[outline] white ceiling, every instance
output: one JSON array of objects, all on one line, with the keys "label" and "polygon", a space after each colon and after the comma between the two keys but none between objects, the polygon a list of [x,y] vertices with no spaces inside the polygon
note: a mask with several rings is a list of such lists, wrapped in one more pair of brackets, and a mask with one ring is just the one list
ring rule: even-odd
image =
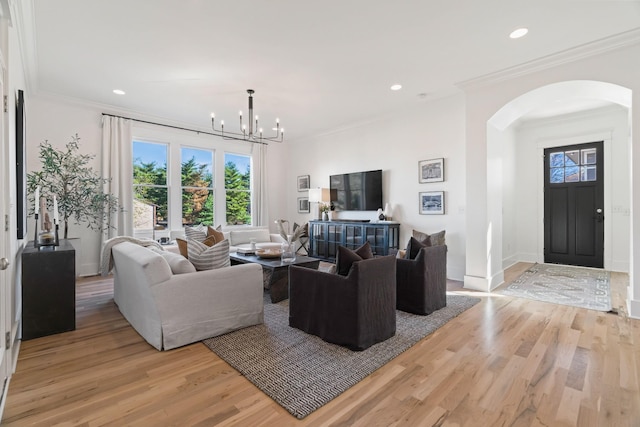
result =
[{"label": "white ceiling", "polygon": [[[207,129],[212,111],[230,127],[236,123],[238,110],[247,111],[247,88],[255,89],[255,109],[265,127],[279,116],[288,138],[296,139],[370,120],[433,98],[456,93],[458,84],[625,33],[637,38],[640,27],[640,1],[588,0],[402,0],[398,1],[344,0],[306,1],[302,0],[32,0],[35,26],[34,46],[27,46],[37,67],[28,71],[33,92],[55,94],[113,106],[118,109]],[[516,41],[507,37],[512,30],[520,27],[529,27],[529,35]],[[388,88],[395,83],[403,84],[402,91],[393,92]],[[126,91],[125,97],[111,93],[115,88]]]}]

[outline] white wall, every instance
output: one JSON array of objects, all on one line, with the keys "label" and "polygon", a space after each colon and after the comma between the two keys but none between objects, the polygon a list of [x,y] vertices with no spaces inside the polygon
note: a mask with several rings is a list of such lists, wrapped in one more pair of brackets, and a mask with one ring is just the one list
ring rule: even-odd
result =
[{"label": "white wall", "polygon": [[[291,143],[291,165],[288,169],[287,182],[288,199],[294,204],[288,216],[301,223],[313,218],[313,214],[298,214],[295,205],[296,198],[307,195],[296,191],[296,178],[300,175],[310,175],[311,187],[329,187],[329,175],[377,169],[383,169],[383,202],[392,205],[392,219],[401,223],[400,245],[405,247],[413,229],[431,233],[445,229],[448,248],[448,278],[462,280],[464,273],[466,235],[464,225],[465,205],[464,118],[464,96],[458,95],[449,98],[417,103],[409,109],[371,123],[333,133]],[[445,181],[440,183],[418,184],[418,161],[436,158],[445,158]],[[418,194],[422,191],[445,191],[445,215],[419,215]],[[376,220],[375,211],[365,212],[341,212],[336,214],[336,218],[360,218]]]},{"label": "white wall", "polygon": [[617,106],[562,117],[528,122],[518,127],[514,145],[517,150],[517,203],[518,209],[514,214],[517,221],[517,256],[520,261],[543,262],[543,226],[541,214],[543,210],[543,195],[542,156],[544,148],[575,143],[583,143],[604,140],[605,202],[604,210],[605,218],[605,270],[629,272],[630,218],[630,173],[628,160],[630,155],[628,140],[629,130],[627,109]]},{"label": "white wall", "polygon": [[499,135],[500,140],[497,145],[501,146],[502,166],[502,213],[503,217],[502,224],[502,256],[503,260],[502,265],[504,269],[515,263],[522,260],[519,253],[518,246],[518,219],[523,210],[520,207],[520,198],[525,191],[518,182],[521,166],[516,159],[516,147],[514,131],[509,129]]},{"label": "white wall", "polygon": [[[39,144],[45,140],[49,141],[54,148],[61,149],[70,141],[72,135],[78,134],[80,138],[79,151],[83,154],[97,155],[90,164],[99,174],[101,166],[99,154],[101,150],[101,140],[102,136],[100,111],[87,105],[76,105],[49,98],[35,96],[29,99],[27,115],[27,172],[40,170]],[[100,236],[98,232],[89,229],[85,226],[71,221],[69,225],[69,238],[75,239],[74,244],[76,251],[76,275],[88,275],[97,273],[99,265],[100,247]],[[28,240],[33,240],[34,221],[30,216],[28,224]],[[63,232],[63,224],[61,224],[61,235]]]}]

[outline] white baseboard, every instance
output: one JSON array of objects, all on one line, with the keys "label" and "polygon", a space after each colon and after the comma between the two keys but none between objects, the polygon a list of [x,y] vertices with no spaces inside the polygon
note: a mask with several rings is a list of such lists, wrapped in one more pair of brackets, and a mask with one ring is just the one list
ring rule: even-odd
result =
[{"label": "white baseboard", "polygon": [[488,292],[488,284],[487,279],[482,277],[464,275],[464,288],[484,292]]}]

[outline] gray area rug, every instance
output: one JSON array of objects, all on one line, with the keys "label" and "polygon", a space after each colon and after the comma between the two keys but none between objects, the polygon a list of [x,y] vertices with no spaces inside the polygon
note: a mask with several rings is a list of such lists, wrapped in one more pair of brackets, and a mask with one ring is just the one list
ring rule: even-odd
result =
[{"label": "gray area rug", "polygon": [[565,305],[602,311],[611,311],[610,273],[605,270],[552,264],[535,264],[521,275],[510,285],[497,293],[506,295],[531,299]]},{"label": "gray area rug", "polygon": [[479,302],[479,298],[457,295],[447,295],[447,307],[425,317],[397,311],[397,327],[395,336],[364,351],[354,352],[343,347],[327,343],[317,337],[288,326],[288,300],[273,304],[265,298],[265,323],[202,341],[203,343],[294,416],[301,419],[330,401],[452,319]]}]

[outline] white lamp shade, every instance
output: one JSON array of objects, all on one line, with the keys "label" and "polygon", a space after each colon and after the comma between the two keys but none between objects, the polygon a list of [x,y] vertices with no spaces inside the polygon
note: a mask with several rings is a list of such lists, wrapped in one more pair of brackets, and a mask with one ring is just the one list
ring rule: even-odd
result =
[{"label": "white lamp shade", "polygon": [[309,189],[309,202],[311,203],[330,202],[330,190],[327,188],[316,188],[314,189]]}]

